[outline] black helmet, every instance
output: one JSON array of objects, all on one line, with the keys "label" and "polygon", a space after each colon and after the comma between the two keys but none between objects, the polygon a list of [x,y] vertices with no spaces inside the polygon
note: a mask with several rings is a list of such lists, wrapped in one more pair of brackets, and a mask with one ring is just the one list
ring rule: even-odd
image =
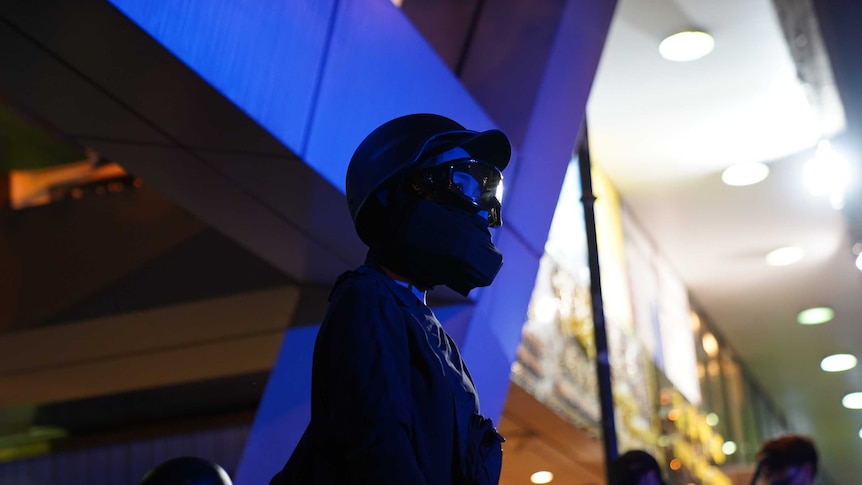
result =
[{"label": "black helmet", "polygon": [[446,117],[434,114],[411,114],[388,121],[371,132],[359,145],[351,158],[346,175],[346,193],[349,210],[359,236],[369,245],[370,239],[364,221],[367,217],[369,201],[374,193],[395,176],[406,172],[420,160],[455,147],[462,148],[473,156],[494,165],[500,170],[505,169],[511,155],[511,147],[506,136],[500,130],[490,130],[482,132],[473,131]]}]

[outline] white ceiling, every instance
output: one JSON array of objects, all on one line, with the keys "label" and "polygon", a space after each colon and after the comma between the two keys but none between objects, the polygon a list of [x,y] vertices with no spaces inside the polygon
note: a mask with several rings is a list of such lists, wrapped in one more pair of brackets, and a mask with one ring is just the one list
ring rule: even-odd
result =
[{"label": "white ceiling", "polygon": [[[794,66],[769,0],[688,1],[656,0],[621,0],[618,5],[591,95],[588,109],[593,157],[610,173],[620,190],[643,189],[716,172],[734,163],[749,161],[772,161],[814,146],[820,136],[815,117],[796,78]],[[667,62],[658,53],[658,44],[665,36],[691,27],[705,29],[715,37],[715,51],[701,59],[687,63]]]},{"label": "white ceiling", "polygon": [[[798,431],[812,434],[820,446],[824,467],[835,483],[855,483],[862,472],[862,446],[858,434],[862,421],[862,412],[843,409],[840,397],[849,392],[862,390],[862,370],[858,369],[830,375],[819,370],[819,359],[834,352],[850,352],[862,357],[862,329],[855,323],[862,314],[862,275],[853,265],[845,219],[823,199],[813,197],[804,190],[801,165],[810,157],[821,134],[817,113],[810,107],[770,0],[620,0],[588,105],[591,159],[607,173],[630,209],[689,288],[694,305],[744,363]],[[708,31],[715,37],[715,51],[701,59],[684,64],[662,60],[656,47],[669,34],[694,27]],[[720,172],[731,164],[748,161],[768,162],[771,176],[758,185],[731,188],[720,181]],[[807,252],[804,260],[790,267],[768,267],[763,260],[768,251],[786,245],[799,245]],[[815,327],[798,326],[795,315],[803,308],[827,304],[837,309],[835,321]]]}]

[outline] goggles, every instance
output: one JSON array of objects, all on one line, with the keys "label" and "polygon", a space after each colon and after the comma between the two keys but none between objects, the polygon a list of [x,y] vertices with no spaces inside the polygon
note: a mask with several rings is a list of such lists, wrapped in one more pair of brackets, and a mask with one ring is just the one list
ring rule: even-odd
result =
[{"label": "goggles", "polygon": [[488,227],[498,227],[502,225],[500,200],[502,188],[502,172],[493,165],[473,159],[467,158],[449,161],[419,170],[414,177],[412,184],[417,191],[429,199],[439,203],[455,206],[473,212],[487,212]]}]

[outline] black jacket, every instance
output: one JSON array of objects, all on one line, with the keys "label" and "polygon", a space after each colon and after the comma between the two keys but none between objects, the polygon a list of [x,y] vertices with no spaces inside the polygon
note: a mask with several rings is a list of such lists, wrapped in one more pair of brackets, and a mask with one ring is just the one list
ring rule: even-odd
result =
[{"label": "black jacket", "polygon": [[[411,292],[375,268],[364,266],[341,276],[330,296],[330,305],[315,344],[312,378],[311,420],[300,442],[283,470],[273,478],[271,484],[425,484],[438,485],[467,483],[464,474],[470,423],[477,420],[478,404],[475,388],[456,346],[429,308]],[[501,438],[494,443],[498,451]],[[498,456],[495,468],[499,474]]]}]

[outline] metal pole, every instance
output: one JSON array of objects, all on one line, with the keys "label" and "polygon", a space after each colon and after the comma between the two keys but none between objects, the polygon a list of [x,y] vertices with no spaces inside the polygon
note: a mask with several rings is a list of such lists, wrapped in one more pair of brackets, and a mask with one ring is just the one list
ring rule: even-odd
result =
[{"label": "metal pole", "polygon": [[600,401],[602,434],[604,449],[606,478],[610,478],[611,465],[618,455],[609,355],[603,305],[596,232],[594,204],[596,199],[592,191],[591,170],[586,122],[585,120],[578,149],[578,157],[584,214],[591,285],[591,297],[596,353],[596,369]]}]

